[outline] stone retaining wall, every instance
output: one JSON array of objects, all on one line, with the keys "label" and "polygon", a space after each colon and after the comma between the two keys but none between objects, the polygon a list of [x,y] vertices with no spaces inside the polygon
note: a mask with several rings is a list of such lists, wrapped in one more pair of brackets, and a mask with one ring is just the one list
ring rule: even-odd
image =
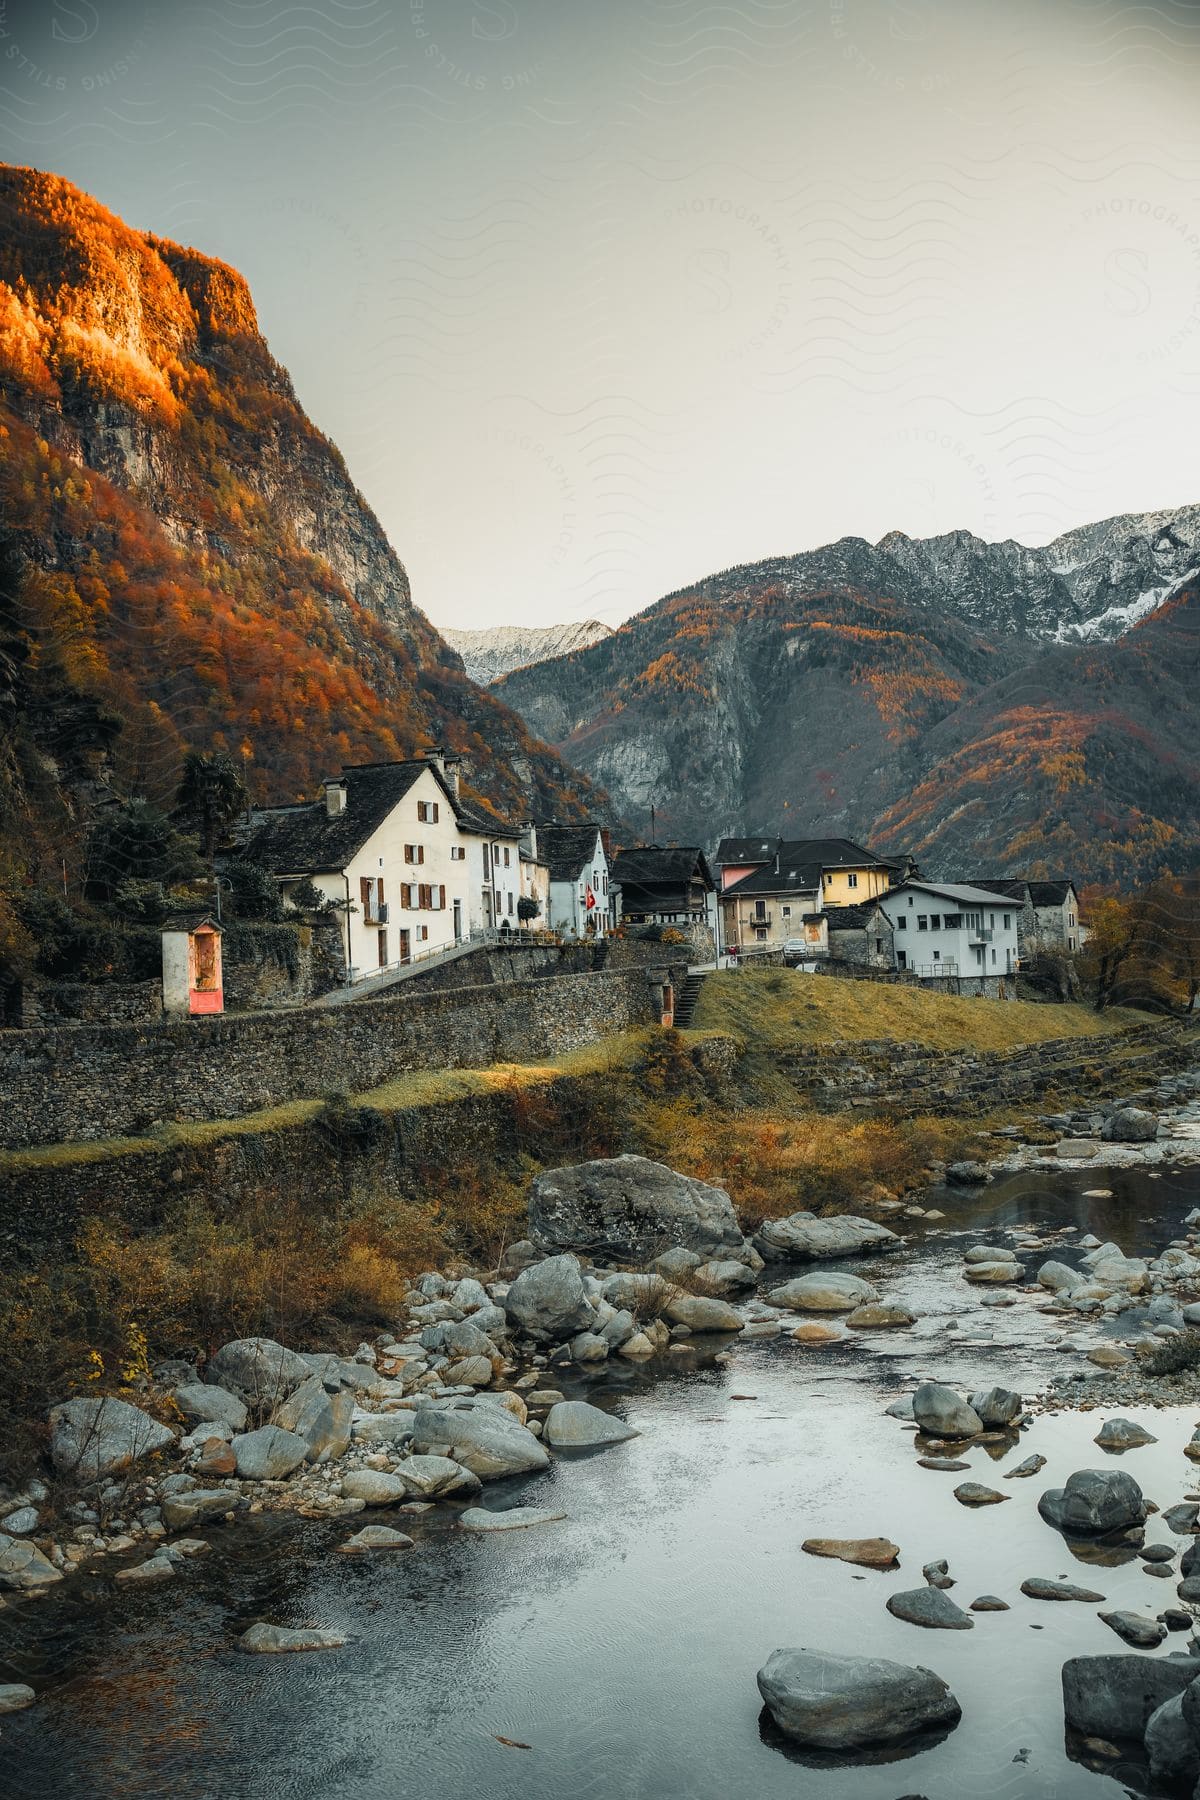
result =
[{"label": "stone retaining wall", "polygon": [[1122,1094],[1147,1084],[1160,1073],[1190,1065],[1195,1054],[1178,1022],[1155,1023],[1111,1036],[1056,1039],[1007,1052],[950,1052],[888,1042],[861,1042],[843,1049],[820,1044],[780,1057],[780,1068],[817,1108],[828,1112],[864,1107],[904,1117],[924,1112],[960,1112],[969,1117],[1014,1105],[1039,1104],[1054,1090],[1080,1097]]},{"label": "stone retaining wall", "polygon": [[661,970],[625,970],[420,993],[406,984],[382,996],[343,1006],[172,1021],[146,1026],[117,1024],[7,1031],[0,1035],[0,1139],[7,1148],[139,1134],[161,1121],[232,1118],[293,1099],[367,1090],[407,1071],[472,1067],[549,1057],[661,1018]]}]

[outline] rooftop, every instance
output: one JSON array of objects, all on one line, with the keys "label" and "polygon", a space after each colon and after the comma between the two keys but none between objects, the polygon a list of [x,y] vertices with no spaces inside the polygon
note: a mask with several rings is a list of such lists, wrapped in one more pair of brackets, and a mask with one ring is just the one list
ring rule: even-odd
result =
[{"label": "rooftop", "polygon": [[337,779],[346,789],[346,805],[341,812],[331,816],[324,800],[253,810],[241,834],[240,854],[278,876],[342,871],[424,772],[431,774],[456,812],[459,805],[436,763],[423,758],[396,762],[345,767]]}]

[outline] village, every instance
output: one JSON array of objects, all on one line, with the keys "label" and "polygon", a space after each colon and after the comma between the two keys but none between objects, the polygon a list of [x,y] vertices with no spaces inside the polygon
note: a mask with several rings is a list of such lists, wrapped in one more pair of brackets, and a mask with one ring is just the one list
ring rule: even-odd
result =
[{"label": "village", "polygon": [[353,995],[374,994],[488,943],[581,942],[628,936],[674,945],[699,969],[783,964],[806,972],[901,979],[940,991],[1002,999],[1016,996],[1016,976],[1045,953],[1071,958],[1086,939],[1078,894],[1073,881],[966,875],[951,881],[925,879],[912,856],[886,856],[844,838],[721,837],[710,857],[700,845],[615,844],[612,829],[600,822],[564,824],[506,821],[468,802],[461,792],[458,759],[442,751],[420,759],[349,766],[323,783],[322,797],[312,802],[247,810],[216,859],[214,910],[179,911],[164,923],[163,1011],[200,1014],[224,1011],[219,895],[250,867],[277,885],[285,916],[336,920],[340,982]]}]

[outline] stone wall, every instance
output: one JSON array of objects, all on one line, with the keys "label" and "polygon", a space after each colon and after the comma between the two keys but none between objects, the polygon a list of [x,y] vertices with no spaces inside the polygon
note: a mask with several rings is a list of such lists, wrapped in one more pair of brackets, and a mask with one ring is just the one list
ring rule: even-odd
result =
[{"label": "stone wall", "polygon": [[334,1007],[175,1020],[145,1026],[112,1024],[8,1031],[0,1034],[0,1091],[5,1099],[0,1131],[6,1147],[133,1135],[164,1121],[231,1118],[286,1101],[339,1091],[362,1092],[410,1070],[470,1067],[551,1057],[629,1028],[658,1021],[662,994],[655,970],[634,969],[420,993],[406,984],[379,997]]},{"label": "stone wall", "polygon": [[843,1050],[823,1044],[792,1052],[780,1059],[781,1069],[819,1110],[870,1109],[903,1116],[926,1112],[976,1117],[1011,1107],[1043,1104],[1054,1091],[1082,1098],[1123,1094],[1146,1084],[1161,1072],[1190,1065],[1196,1056],[1178,1023],[1164,1021],[1112,1036],[1052,1040],[1009,1052],[947,1052],[891,1042],[860,1042]]}]

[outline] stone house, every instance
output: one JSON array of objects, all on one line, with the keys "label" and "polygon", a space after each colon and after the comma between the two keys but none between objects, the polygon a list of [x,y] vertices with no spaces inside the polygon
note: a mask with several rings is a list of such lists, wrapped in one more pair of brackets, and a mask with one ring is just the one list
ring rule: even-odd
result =
[{"label": "stone house", "polygon": [[893,924],[896,968],[909,970],[923,980],[954,980],[962,991],[997,992],[997,984],[1016,972],[1020,958],[1017,927],[1017,908],[1009,896],[970,885],[910,879],[881,897],[877,903]]},{"label": "stone house", "polygon": [[580,825],[543,825],[538,832],[539,844],[549,869],[549,927],[575,937],[602,935],[611,930],[617,918],[615,893],[603,831],[596,823]]},{"label": "stone house", "polygon": [[1030,959],[1040,950],[1055,948],[1071,953],[1081,948],[1086,939],[1086,928],[1082,923],[1077,890],[1070,879],[1033,881],[1022,878],[972,879],[972,885],[1005,895],[1018,910],[1018,938],[1021,957]]},{"label": "stone house", "polygon": [[830,959],[865,968],[889,971],[895,968],[894,931],[891,919],[878,900],[871,899],[854,906],[827,906],[824,911]]}]

